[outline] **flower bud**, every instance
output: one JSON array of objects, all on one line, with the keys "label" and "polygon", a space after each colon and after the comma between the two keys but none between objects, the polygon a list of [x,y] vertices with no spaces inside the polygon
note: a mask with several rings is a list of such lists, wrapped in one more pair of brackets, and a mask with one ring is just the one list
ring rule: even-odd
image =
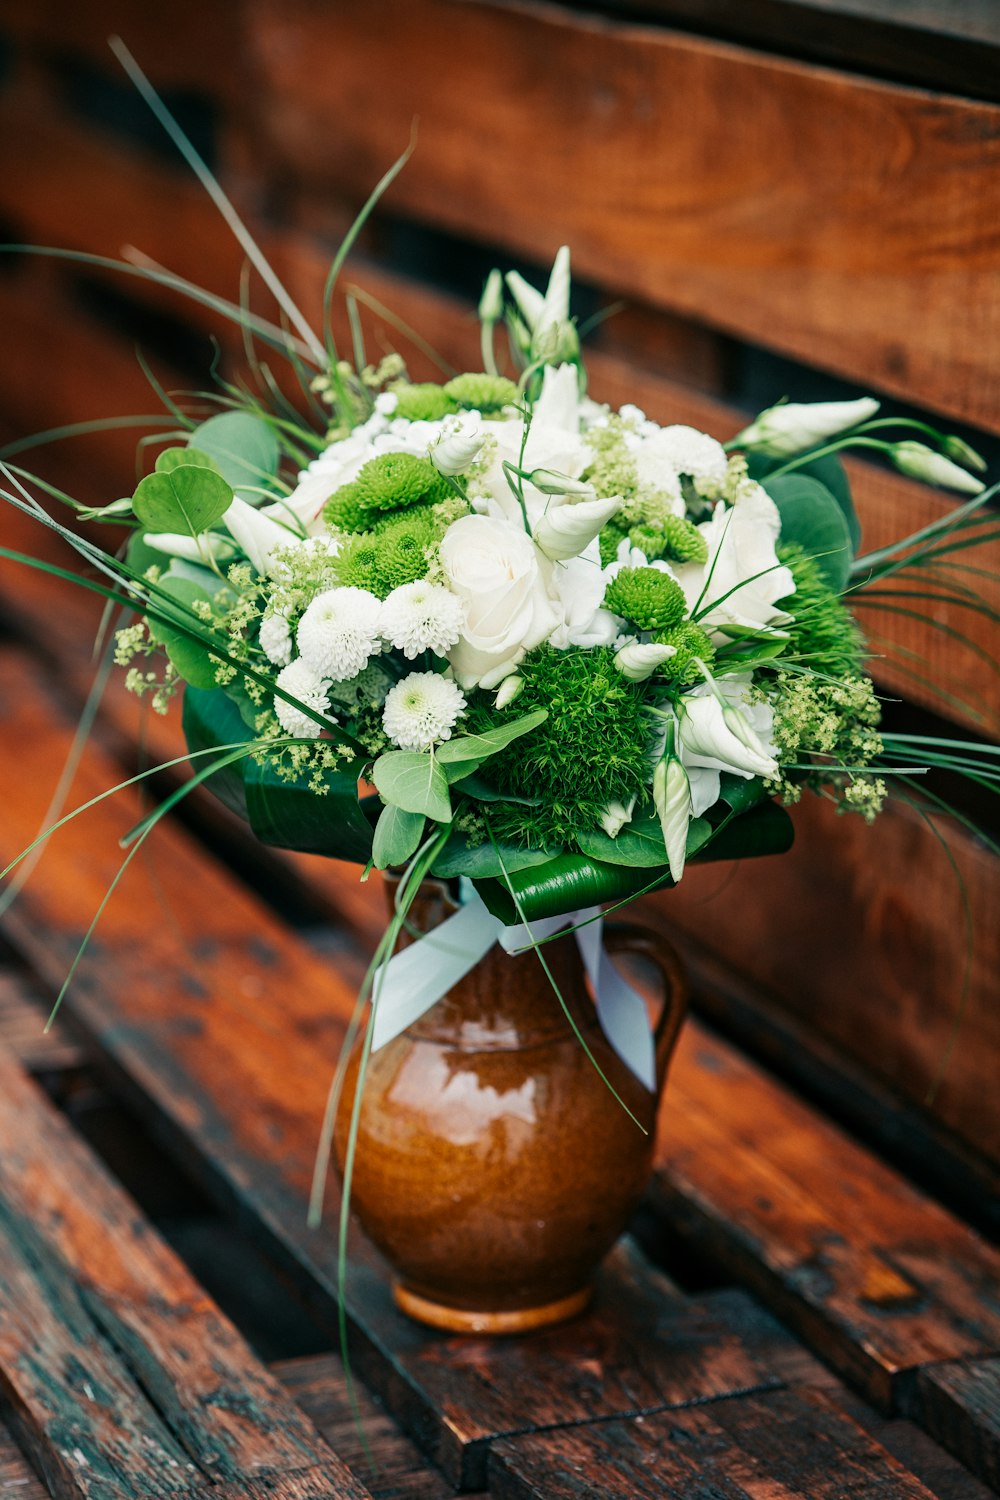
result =
[{"label": "flower bud", "polygon": [[954,435],[947,435],[942,438],[942,448],[945,455],[950,459],[968,469],[985,472],[987,468],[987,464],[980,454],[962,439]]},{"label": "flower bud", "polygon": [[553,470],[539,468],[530,472],[529,480],[541,492],[549,495],[570,496],[588,500],[597,498],[596,490],[592,483],[584,480],[572,478]]},{"label": "flower bud", "polygon": [[491,324],[496,323],[501,318],[503,310],[503,280],[501,272],[494,268],[488,275],[479,304],[478,315],[481,322]]},{"label": "flower bud", "polygon": [[506,283],[521,319],[529,335],[533,334],[545,307],[545,297],[533,287],[516,271],[509,271],[506,276]]},{"label": "flower bud", "polygon": [[892,461],[900,471],[909,477],[937,486],[951,489],[971,495],[979,494],[985,487],[982,481],[972,475],[942,454],[915,440],[907,440],[890,445],[889,451]]},{"label": "flower bud", "polygon": [[740,711],[728,705],[724,705],[714,696],[691,696],[686,697],[681,707],[680,734],[683,754],[694,763],[732,772],[745,777],[757,775],[771,777],[778,775],[778,764]]},{"label": "flower bud", "polygon": [[781,403],[764,411],[732,441],[732,446],[744,449],[751,449],[773,456],[789,456],[807,450],[872,418],[879,409],[879,402],[871,398],[860,398],[854,401],[799,404],[795,403]]},{"label": "flower bud", "polygon": [[614,800],[609,803],[600,817],[600,821],[603,831],[611,838],[616,838],[624,826],[631,821],[636,800],[633,796],[627,806],[618,800]]},{"label": "flower bud", "polygon": [[551,505],[540,518],[534,529],[533,540],[543,554],[554,561],[564,561],[579,556],[621,506],[621,496],[570,501],[562,505]]},{"label": "flower bud", "polygon": [[689,778],[682,763],[676,756],[667,754],[656,765],[653,781],[653,799],[660,822],[666,848],[671,877],[675,884],[679,882],[684,870],[688,829],[693,810]]},{"label": "flower bud", "polygon": [[524,688],[524,679],[517,672],[507,676],[502,680],[496,693],[495,706],[498,710],[506,707],[518,697]]},{"label": "flower bud", "polygon": [[463,473],[477,457],[482,447],[484,439],[477,413],[471,412],[447,421],[441,435],[429,450],[430,460],[439,473],[447,477]]},{"label": "flower bud", "polygon": [[614,660],[616,668],[630,681],[639,682],[647,680],[659,667],[665,661],[677,653],[676,646],[654,643],[632,643],[623,647],[617,652]]}]

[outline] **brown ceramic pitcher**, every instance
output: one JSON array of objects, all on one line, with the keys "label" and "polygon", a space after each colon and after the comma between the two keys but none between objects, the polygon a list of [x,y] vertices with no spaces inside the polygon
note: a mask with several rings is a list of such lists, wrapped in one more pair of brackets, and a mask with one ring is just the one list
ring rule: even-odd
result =
[{"label": "brown ceramic pitcher", "polygon": [[[651,1169],[657,1106],[685,1009],[685,987],[678,960],[670,946],[652,931],[626,923],[606,926],[606,947],[650,959],[662,976],[665,1000],[655,1031],[657,1090],[652,1095],[613,1051],[598,1023],[574,937],[548,943],[543,950],[554,978],[600,1067],[649,1134],[644,1134],[617,1101],[584,1052],[534,952],[511,956],[496,946],[419,1020],[371,1056],[364,1087],[352,1187],[352,1207],[366,1232],[395,1268],[394,1296],[401,1309],[423,1322],[454,1331],[513,1334],[557,1322],[581,1310],[590,1298],[592,1274],[636,1209]],[[425,932],[455,909],[442,886],[427,883],[410,913],[413,925]],[[338,1114],[335,1145],[341,1171],[357,1078],[358,1053],[350,1063]]]}]

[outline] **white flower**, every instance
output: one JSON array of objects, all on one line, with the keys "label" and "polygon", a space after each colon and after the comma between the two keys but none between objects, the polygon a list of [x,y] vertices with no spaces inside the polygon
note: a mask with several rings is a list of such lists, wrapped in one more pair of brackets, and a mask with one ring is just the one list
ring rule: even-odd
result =
[{"label": "white flower", "polygon": [[376,396],[374,403],[374,409],[377,414],[384,417],[392,417],[398,406],[399,398],[397,392],[383,391]]},{"label": "white flower", "polygon": [[383,726],[390,739],[403,750],[424,751],[438,741],[449,739],[452,729],[466,708],[466,699],[456,683],[435,672],[412,673],[395,685],[386,696],[383,714]]},{"label": "white flower", "polygon": [[675,755],[665,755],[656,764],[653,781],[653,799],[660,822],[666,848],[671,877],[676,885],[680,880],[684,870],[688,829],[693,810],[690,780],[683,764]]},{"label": "white flower", "polygon": [[222,517],[223,522],[256,571],[261,574],[269,574],[274,554],[279,550],[297,542],[297,533],[270,515],[258,510],[237,496]]},{"label": "white flower", "polygon": [[196,538],[185,534],[163,533],[146,533],[142,539],[147,545],[170,556],[197,563],[210,565],[212,561],[228,563],[238,554],[238,549],[230,540],[214,532],[205,532]]},{"label": "white flower", "polygon": [[972,495],[980,494],[985,487],[982,481],[969,473],[948,458],[917,441],[908,440],[893,444],[890,451],[890,457],[897,468],[906,475],[930,484]]},{"label": "white flower", "polygon": [[561,504],[553,498],[533,528],[534,540],[545,555],[554,560],[564,561],[580,555],[612,516],[621,508],[622,500],[620,496],[604,498],[576,499],[567,495]]},{"label": "white flower", "polygon": [[[323,681],[318,675],[303,659],[299,658],[292,662],[279,673],[276,679],[277,686],[311,708],[330,717],[328,699]],[[311,738],[320,736],[322,726],[296,706],[275,695],[274,706],[277,718],[287,734],[301,738]]]},{"label": "white flower", "polygon": [[469,411],[444,419],[439,438],[430,446],[429,457],[435,468],[444,476],[454,476],[464,472],[476,460],[485,440],[478,412]]},{"label": "white flower", "polygon": [[676,476],[688,475],[698,487],[717,488],[725,480],[727,469],[727,456],[720,443],[705,433],[686,425],[671,425],[658,430],[644,441],[636,456],[640,482],[673,494],[677,486]]},{"label": "white flower", "polygon": [[287,666],[292,660],[292,640],[289,622],[284,614],[275,613],[265,616],[261,623],[259,635],[260,646],[269,661],[278,666]]},{"label": "white flower", "polygon": [[429,650],[441,655],[458,642],[464,621],[464,611],[461,600],[447,588],[421,580],[394,588],[383,604],[378,627],[389,642],[411,660],[421,652]]},{"label": "white flower", "polygon": [[[488,420],[483,423],[483,435],[492,439],[490,461],[478,483],[488,501],[490,513],[523,526],[521,510],[503,466],[505,461],[527,471],[542,469],[576,480],[592,459],[592,452],[581,436],[581,407],[576,367],[566,364],[544,368],[542,390],[534,405],[531,424],[523,452],[524,420]],[[528,479],[522,481],[522,490],[530,524],[534,526],[548,503],[548,498]]]},{"label": "white flower", "polygon": [[777,602],[794,593],[794,580],[789,568],[779,565],[775,549],[780,533],[780,515],[772,499],[760,485],[746,485],[734,507],[717,504],[711,521],[698,527],[709,547],[706,563],[692,563],[675,567],[674,573],[684,590],[689,610],[698,612],[698,621],[717,641],[727,639],[727,627],[743,630],[771,630],[788,622],[791,617],[777,607]]},{"label": "white flower", "polygon": [[595,538],[580,556],[556,563],[551,569],[550,592],[561,610],[562,620],[549,636],[550,643],[559,650],[572,646],[587,648],[612,644],[618,632],[617,617],[602,607],[606,586],[606,578],[601,568],[599,544]]},{"label": "white flower", "polygon": [[460,518],[449,527],[440,545],[440,558],[449,586],[465,607],[465,622],[461,638],[447,654],[462,687],[494,687],[517,666],[527,650],[541,643],[560,622],[560,614],[548,596],[539,553],[524,530],[493,517],[471,515]]},{"label": "white flower", "polygon": [[747,696],[748,678],[720,679],[685,696],[678,706],[680,755],[686,767],[700,767],[716,771],[727,771],[745,778],[756,776],[775,777],[779,769],[771,736],[773,729],[773,711],[768,704],[751,704]]},{"label": "white flower", "polygon": [[371,657],[380,653],[382,648],[379,630],[379,621],[382,605],[375,595],[357,587],[340,587],[325,591],[314,598],[300,619],[297,635],[298,646],[302,657],[319,677],[336,681],[350,680],[366,667]]},{"label": "white flower", "polygon": [[658,668],[664,662],[676,653],[677,648],[671,645],[633,642],[621,648],[615,656],[615,666],[629,681],[638,682],[647,680]]},{"label": "white flower", "polygon": [[635,806],[636,798],[632,797],[627,805],[616,799],[609,802],[600,817],[601,828],[611,838],[616,838],[624,826],[631,820]]},{"label": "white flower", "polygon": [[813,447],[873,417],[880,407],[878,401],[870,398],[861,398],[853,401],[799,404],[781,403],[764,411],[732,441],[734,445],[776,456],[792,455]]}]

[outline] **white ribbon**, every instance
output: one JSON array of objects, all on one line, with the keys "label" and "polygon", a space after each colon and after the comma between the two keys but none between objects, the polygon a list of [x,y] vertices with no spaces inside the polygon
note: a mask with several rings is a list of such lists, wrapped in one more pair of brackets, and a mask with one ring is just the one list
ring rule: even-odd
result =
[{"label": "white ribbon", "polygon": [[490,913],[470,881],[461,880],[461,907],[454,915],[390,959],[377,973],[374,986],[375,1004],[372,1050],[378,1050],[418,1019],[467,974],[497,942],[509,954],[523,950],[567,927],[576,927],[575,936],[594,995],[599,1022],[610,1045],[646,1088],[655,1090],[655,1052],[645,1004],[612,963],[602,943],[603,919],[597,906],[524,925],[506,926]]}]

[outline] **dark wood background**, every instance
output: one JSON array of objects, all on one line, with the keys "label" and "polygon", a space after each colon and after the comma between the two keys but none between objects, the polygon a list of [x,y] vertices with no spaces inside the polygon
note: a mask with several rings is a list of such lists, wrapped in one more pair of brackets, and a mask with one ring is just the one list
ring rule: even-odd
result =
[{"label": "dark wood background", "polygon": [[[216,4],[0,0],[0,237],[118,257],[126,245],[229,298],[238,298],[242,253],[113,60],[106,37],[119,33],[203,150],[301,304],[315,318],[331,249],[419,119],[417,150],[361,240],[347,278],[427,337],[449,368],[476,363],[479,332],[470,311],[487,268],[496,263],[538,273],[563,240],[572,243],[581,313],[621,299],[626,310],[600,327],[589,358],[594,395],[730,436],[747,411],[789,392],[812,398],[874,392],[894,411],[922,411],[972,436],[1000,475],[1000,19],[994,5],[840,0],[648,0],[571,8],[493,0],[216,0]],[[689,872],[681,889],[646,906],[686,947],[702,1013],[976,1219],[995,1222],[1000,1145],[997,871],[995,858],[962,827],[945,827],[948,849],[918,811],[897,805],[872,830],[815,802],[797,811],[797,848],[786,858]],[[171,389],[204,387],[215,336],[231,369],[241,361],[240,337],[208,313],[146,283],[71,264],[12,255],[0,258],[0,436],[7,441],[56,424],[158,410],[135,347]],[[866,616],[892,715],[911,726],[997,734],[1000,712],[996,630],[974,622],[975,652],[900,615]],[[135,470],[134,431],[97,434],[26,455],[23,462],[96,504],[128,491]],[[38,636],[84,677],[87,604],[4,568],[4,628]],[[851,466],[868,545],[938,516],[950,501],[876,467]],[[386,316],[365,311],[370,349],[402,348],[417,375],[434,371]],[[376,916],[348,870],[310,871],[366,921]],[[257,876],[293,904],[294,874],[263,858]],[[5,511],[0,536],[35,551],[47,540]],[[997,603],[997,549],[983,551],[984,588]],[[155,727],[154,748],[176,754],[177,725]],[[969,617],[942,609],[941,624],[968,630]],[[975,930],[969,959],[964,898]]]}]

